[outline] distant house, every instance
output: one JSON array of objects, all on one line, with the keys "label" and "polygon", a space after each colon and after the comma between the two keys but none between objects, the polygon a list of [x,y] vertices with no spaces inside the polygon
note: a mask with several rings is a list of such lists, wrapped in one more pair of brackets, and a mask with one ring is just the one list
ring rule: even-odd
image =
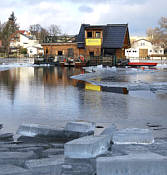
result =
[{"label": "distant house", "polygon": [[[31,36],[31,33],[27,31],[21,30],[22,31],[17,31],[11,38],[10,43],[10,47],[13,52],[16,52],[20,47],[28,49],[27,50],[27,55],[28,53],[29,57],[32,57],[39,53],[40,50],[40,54],[43,54],[43,47],[38,43],[40,42],[32,37],[34,36]],[[32,49],[29,49],[30,48]]]},{"label": "distant house", "polygon": [[30,57],[34,57],[36,55],[37,56],[41,56],[45,53],[44,52],[42,47],[31,46],[28,46],[27,48],[27,52],[29,56]]},{"label": "distant house", "polygon": [[145,39],[142,39],[135,41],[132,43],[132,47],[128,49],[126,49],[125,54],[127,58],[145,58],[150,56],[159,55],[163,55],[164,53],[164,49],[160,46],[154,45],[149,41]]},{"label": "distant house", "polygon": [[118,24],[98,25],[82,24],[78,35],[74,41],[70,42],[61,42],[43,43],[42,45],[44,49],[45,54],[47,55],[60,56],[60,55],[68,57],[68,56],[72,56],[75,58],[80,57],[78,56],[83,55],[84,57],[105,56],[115,56],[118,58],[125,58],[125,49],[126,49],[130,47],[130,43],[128,25],[126,24]]}]

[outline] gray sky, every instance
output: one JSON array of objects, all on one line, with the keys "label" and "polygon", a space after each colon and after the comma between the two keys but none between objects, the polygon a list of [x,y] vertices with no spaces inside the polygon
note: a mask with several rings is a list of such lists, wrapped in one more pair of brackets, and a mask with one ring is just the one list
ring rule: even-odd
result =
[{"label": "gray sky", "polygon": [[17,18],[17,22],[20,26],[20,29],[28,29],[29,25],[34,24],[40,24],[44,27],[48,27],[50,24],[54,24],[59,25],[63,33],[72,34],[77,34],[79,31],[81,23],[98,24],[125,23],[129,24],[130,35],[145,35],[147,28],[156,26],[161,16],[167,17],[167,0],[0,0],[0,21],[3,22],[7,20],[13,10]]}]

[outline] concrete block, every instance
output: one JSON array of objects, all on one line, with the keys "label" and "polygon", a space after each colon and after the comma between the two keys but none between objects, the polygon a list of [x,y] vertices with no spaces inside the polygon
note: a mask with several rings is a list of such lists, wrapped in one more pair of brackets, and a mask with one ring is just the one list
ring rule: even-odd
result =
[{"label": "concrete block", "polygon": [[36,153],[35,155],[32,151],[30,152],[0,152],[0,167],[3,164],[11,164],[13,165],[24,166],[25,161],[31,159],[35,159],[36,157]]},{"label": "concrete block", "polygon": [[64,156],[62,155],[60,155],[53,158],[39,159],[34,160],[30,160],[26,161],[25,166],[25,167],[31,171],[33,175],[37,175],[35,174],[42,175],[60,175],[61,171],[61,166],[64,161]]},{"label": "concrete block", "polygon": [[110,137],[105,135],[101,136],[88,136],[77,139],[72,141],[65,144],[64,150],[64,154],[66,158],[92,158],[102,154],[106,152],[110,147]]},{"label": "concrete block", "polygon": [[162,156],[157,154],[151,153],[145,153],[141,154],[134,154],[122,156],[110,157],[101,157],[96,160],[97,166],[97,175],[166,175],[167,173],[167,157]]},{"label": "concrete block", "polygon": [[115,132],[113,136],[113,139],[112,140],[114,144],[150,144],[154,143],[154,138],[152,132],[148,129],[129,128],[125,129],[123,129]]},{"label": "concrete block", "polygon": [[33,174],[29,171],[20,167],[19,167],[12,165],[0,165],[0,175],[31,175]]},{"label": "concrete block", "polygon": [[93,122],[87,122],[81,121],[83,122],[68,122],[65,127],[65,130],[70,131],[81,132],[85,133],[89,132],[93,132],[91,133],[93,134],[95,130],[95,123]]}]

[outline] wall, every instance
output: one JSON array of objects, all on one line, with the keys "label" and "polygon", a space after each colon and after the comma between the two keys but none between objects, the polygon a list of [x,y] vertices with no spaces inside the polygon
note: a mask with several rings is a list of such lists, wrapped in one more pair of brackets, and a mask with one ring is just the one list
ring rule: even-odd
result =
[{"label": "wall", "polygon": [[120,49],[116,49],[116,58],[125,58],[125,52],[124,48]]},{"label": "wall", "polygon": [[90,52],[94,52],[94,56],[101,56],[101,47],[95,46],[88,46],[90,47],[86,47],[85,53],[87,54],[85,54],[88,58],[90,56]]},{"label": "wall", "polygon": [[[77,43],[52,43],[50,44],[44,44],[42,45],[44,49],[44,54],[47,55],[47,54],[50,55],[56,56],[58,55],[58,51],[62,51],[63,55],[63,56],[67,57],[68,55],[68,49],[70,48],[74,49],[74,58],[78,58],[79,54],[79,49],[77,47]],[[47,52],[48,49],[48,54]]]}]

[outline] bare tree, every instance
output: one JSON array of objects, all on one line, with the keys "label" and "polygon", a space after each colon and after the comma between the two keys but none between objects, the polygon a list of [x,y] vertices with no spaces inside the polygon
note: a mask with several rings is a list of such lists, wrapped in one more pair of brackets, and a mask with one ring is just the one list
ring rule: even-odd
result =
[{"label": "bare tree", "polygon": [[167,48],[167,17],[161,17],[158,23],[159,26],[154,28],[149,28],[146,33],[147,33],[147,35],[154,44],[158,44],[165,48]]},{"label": "bare tree", "polygon": [[61,34],[61,30],[60,27],[54,24],[51,24],[48,29],[49,35],[52,36],[56,36]]},{"label": "bare tree", "polygon": [[43,28],[40,24],[33,24],[35,25],[30,25],[29,29],[32,35],[33,35],[37,38],[36,39],[40,41],[41,44],[45,38],[49,33],[48,33],[47,29]]},{"label": "bare tree", "polygon": [[40,40],[40,33],[42,29],[41,25],[39,24],[32,24],[34,25],[30,25],[29,29],[32,35],[33,35],[37,38],[36,39]]}]

